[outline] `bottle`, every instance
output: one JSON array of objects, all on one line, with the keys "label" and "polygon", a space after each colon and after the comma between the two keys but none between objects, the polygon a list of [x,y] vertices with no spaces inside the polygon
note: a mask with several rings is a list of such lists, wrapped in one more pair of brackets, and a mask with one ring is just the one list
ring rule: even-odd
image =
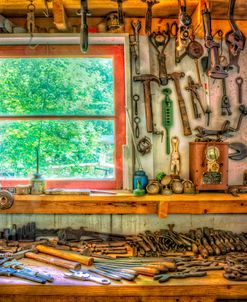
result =
[{"label": "bottle", "polygon": [[33,178],[31,180],[31,194],[37,195],[42,194],[44,193],[45,187],[45,180],[41,174],[37,173],[36,172],[33,176]]},{"label": "bottle", "polygon": [[148,178],[146,174],[143,170],[138,170],[136,171],[135,171],[133,179],[133,188],[134,190],[137,189],[138,185],[138,180],[140,183],[140,188],[145,190],[148,183]]}]

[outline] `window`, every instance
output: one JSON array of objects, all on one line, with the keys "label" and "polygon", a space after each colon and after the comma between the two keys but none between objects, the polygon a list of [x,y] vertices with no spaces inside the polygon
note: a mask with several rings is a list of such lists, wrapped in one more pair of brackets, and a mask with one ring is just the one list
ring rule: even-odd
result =
[{"label": "window", "polygon": [[122,187],[122,146],[125,142],[124,85],[124,65],[123,46],[117,45],[91,45],[89,54],[83,55],[80,51],[79,46],[40,45],[33,49],[27,46],[1,46],[0,51],[0,73],[5,76],[0,77],[0,176],[4,185],[14,185],[18,183],[27,183],[36,169],[37,159],[37,153],[39,158],[39,171],[47,179],[47,188],[61,187],[66,188],[99,188],[110,189]]}]

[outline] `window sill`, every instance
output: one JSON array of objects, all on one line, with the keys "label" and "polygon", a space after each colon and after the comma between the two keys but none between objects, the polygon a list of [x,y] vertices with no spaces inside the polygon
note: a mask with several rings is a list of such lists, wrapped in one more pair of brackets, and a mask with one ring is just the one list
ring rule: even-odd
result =
[{"label": "window sill", "polygon": [[141,197],[137,197],[129,193],[118,191],[116,195],[100,194],[93,194],[88,196],[78,195],[14,195],[14,205],[9,209],[0,211],[1,214],[9,213],[28,214],[157,214],[160,218],[164,218],[169,214],[242,214],[247,213],[247,194],[241,194],[238,198],[229,194],[219,193],[203,193],[192,195],[180,194],[168,196],[156,195],[146,195]]}]

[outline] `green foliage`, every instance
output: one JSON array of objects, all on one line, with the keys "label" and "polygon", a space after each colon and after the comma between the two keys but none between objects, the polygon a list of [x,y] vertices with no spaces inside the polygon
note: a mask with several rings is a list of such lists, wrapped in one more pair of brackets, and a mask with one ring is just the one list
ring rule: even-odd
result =
[{"label": "green foliage", "polygon": [[[0,59],[0,71],[3,76],[0,79],[0,113],[7,115],[49,114],[54,115],[114,115],[113,96],[113,86],[112,63],[110,59],[54,58],[33,58],[31,59]],[[0,163],[0,175],[20,177],[28,177],[35,172],[36,159],[35,154],[40,140],[40,171],[45,177],[66,178],[70,177],[77,178],[92,178],[113,177],[113,157],[114,147],[113,142],[109,142],[105,138],[114,136],[114,122],[110,120],[23,120],[21,121],[9,121],[1,122],[0,133],[0,150],[1,154]]]}]

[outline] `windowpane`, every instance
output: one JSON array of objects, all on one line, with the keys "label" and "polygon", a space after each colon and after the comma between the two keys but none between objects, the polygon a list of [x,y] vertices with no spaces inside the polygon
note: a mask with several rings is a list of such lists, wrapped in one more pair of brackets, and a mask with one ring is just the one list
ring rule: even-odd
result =
[{"label": "windowpane", "polygon": [[51,114],[58,115],[62,114],[77,115],[114,115],[113,88],[113,64],[111,58],[0,58],[0,92],[0,114],[13,115]]},{"label": "windowpane", "polygon": [[88,179],[92,178],[105,179],[112,179],[115,177],[114,172],[114,120],[58,120],[30,120],[28,121],[7,121],[1,122],[0,133],[0,177],[29,177],[35,172],[36,166],[36,151],[40,141],[40,173],[47,178],[67,178]]}]

